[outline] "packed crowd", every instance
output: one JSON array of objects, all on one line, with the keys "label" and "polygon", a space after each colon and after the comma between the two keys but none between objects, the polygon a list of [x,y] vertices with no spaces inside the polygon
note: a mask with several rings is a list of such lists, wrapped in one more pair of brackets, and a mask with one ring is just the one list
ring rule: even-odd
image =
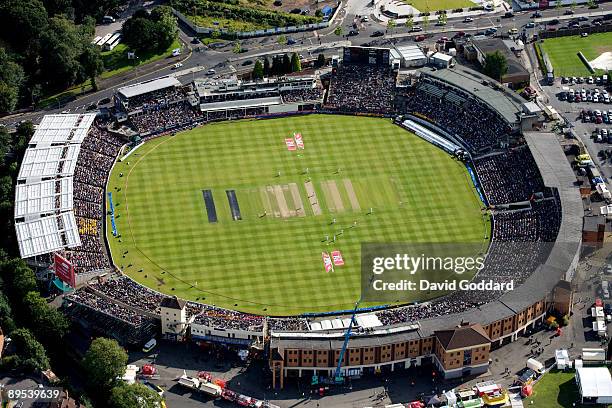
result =
[{"label": "packed crowd", "polygon": [[90,285],[93,289],[102,293],[125,304],[156,314],[160,314],[160,305],[164,295],[149,289],[137,283],[124,275],[116,279],[109,279],[102,283],[97,283]]},{"label": "packed crowd", "polygon": [[[557,197],[551,197],[538,202],[532,202],[531,206],[521,210],[498,212],[494,214],[491,244],[488,251],[485,266],[474,279],[475,282],[493,279],[501,284],[513,280],[519,286],[535,271],[538,266],[546,261],[559,231],[561,220],[560,205]],[[459,291],[424,304],[385,310],[376,314],[384,325],[412,322],[422,319],[431,318],[464,311],[471,307],[476,307],[491,301],[502,295],[501,291]]]},{"label": "packed crowd", "polygon": [[318,86],[314,88],[306,89],[301,89],[282,91],[281,94],[284,103],[293,103],[311,101],[319,101],[323,99],[324,90]]},{"label": "packed crowd", "polygon": [[369,65],[347,63],[340,66],[331,78],[327,97],[326,106],[331,109],[346,112],[366,112],[384,114],[391,114],[394,108],[395,88],[395,78],[389,68]]},{"label": "packed crowd", "polygon": [[462,140],[472,152],[483,152],[495,147],[499,147],[501,142],[505,141],[510,130],[509,125],[493,110],[480,101],[469,95],[465,95],[462,91],[436,84],[420,83],[407,95],[405,111],[426,118]]},{"label": "packed crowd", "polygon": [[130,116],[130,119],[135,128],[144,136],[151,134],[158,133],[168,130],[191,124],[201,119],[201,115],[199,111],[191,106],[185,101],[182,101],[168,105],[158,106],[148,108],[143,108],[142,112]]},{"label": "packed crowd", "polygon": [[105,184],[109,172],[123,142],[119,137],[105,130],[106,123],[98,121],[90,128],[88,135],[83,140],[75,169],[73,187],[74,210],[82,245],[73,249],[65,251],[66,258],[73,262],[77,273],[110,268],[110,263],[100,239]]},{"label": "packed crowd", "polygon": [[169,87],[164,89],[147,93],[129,98],[127,106],[127,111],[132,112],[140,110],[153,109],[161,106],[165,106],[178,101],[184,100],[190,89],[189,87],[181,87],[177,88],[173,87]]},{"label": "packed crowd", "polygon": [[88,331],[91,337],[96,337],[100,335],[117,339],[122,344],[141,345],[159,333],[159,323],[154,319],[133,312],[126,308],[83,290],[80,290],[65,297],[61,311],[75,322],[81,324]]},{"label": "packed crowd", "polygon": [[[476,172],[487,197],[488,203],[492,205],[528,201],[534,194],[544,191],[544,184],[534,159],[527,145],[522,146],[478,159],[474,161]],[[516,180],[523,181],[517,184]]]},{"label": "packed crowd", "polygon": [[86,306],[97,311],[122,320],[131,324],[138,325],[147,320],[145,316],[130,309],[124,307],[124,306],[97,295],[86,290],[79,290],[66,296],[67,300]]}]

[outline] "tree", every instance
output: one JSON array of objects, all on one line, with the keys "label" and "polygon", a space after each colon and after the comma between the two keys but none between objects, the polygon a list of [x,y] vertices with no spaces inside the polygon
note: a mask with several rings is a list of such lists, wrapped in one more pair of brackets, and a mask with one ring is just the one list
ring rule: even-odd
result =
[{"label": "tree", "polygon": [[291,66],[291,61],[290,57],[287,54],[283,54],[282,59],[282,69],[281,74],[285,74],[291,72],[292,64]]},{"label": "tree", "polygon": [[156,43],[157,49],[161,51],[166,49],[174,42],[178,35],[178,29],[177,20],[172,11],[171,7],[167,6],[158,6],[153,9],[150,14],[150,19],[155,23],[154,30],[155,28]]},{"label": "tree", "polygon": [[94,45],[89,44],[85,49],[80,58],[82,67],[83,67],[85,73],[90,80],[91,85],[93,90],[97,91],[98,89],[96,81],[96,77],[101,74],[104,68],[103,61],[98,48]]},{"label": "tree", "polygon": [[262,63],[261,60],[257,60],[255,63],[252,75],[253,79],[262,79],[264,76],[264,68]]},{"label": "tree", "polygon": [[405,25],[408,30],[411,32],[414,26],[414,17],[411,13],[406,19]]},{"label": "tree", "polygon": [[576,0],[573,0],[570,6],[570,7],[572,11],[573,13],[577,7],[577,3]]},{"label": "tree", "polygon": [[132,49],[136,51],[145,51],[157,49],[157,44],[156,23],[147,18],[133,16],[124,23],[122,29],[123,41]]},{"label": "tree", "polygon": [[69,323],[66,317],[56,309],[49,307],[45,299],[41,297],[38,292],[29,292],[23,300],[24,315],[32,331],[41,342],[48,346],[56,346],[61,344],[63,338],[68,331],[69,327]]},{"label": "tree", "polygon": [[504,54],[499,51],[494,51],[496,52],[486,54],[485,58],[484,69],[485,74],[501,82],[502,77],[507,73],[508,69],[507,59]]},{"label": "tree", "polygon": [[39,343],[30,331],[26,329],[16,329],[11,334],[12,343],[15,348],[16,353],[18,357],[16,361],[21,368],[29,372],[33,373],[37,371],[45,370],[49,368],[50,364],[44,348],[41,343]]},{"label": "tree", "polygon": [[9,112],[15,109],[18,101],[19,94],[19,90],[24,80],[24,73],[22,67],[13,61],[3,48],[0,48],[0,113]]},{"label": "tree", "polygon": [[595,0],[588,0],[587,3],[588,8],[590,9],[595,8]]},{"label": "tree", "polygon": [[426,31],[429,26],[430,22],[428,14],[427,16],[426,14],[423,18],[421,23],[424,31]]},{"label": "tree", "polygon": [[559,16],[562,8],[563,7],[562,0],[556,0],[555,3],[555,8],[557,11]]},{"label": "tree", "polygon": [[62,14],[72,19],[74,15],[74,11],[71,0],[43,0],[44,6],[47,12],[51,17],[58,14]]},{"label": "tree", "polygon": [[50,18],[48,27],[41,37],[41,50],[40,54],[41,66],[45,68],[41,70],[41,75],[47,84],[52,89],[62,89],[75,83],[80,74],[82,73],[79,59],[83,48],[83,40],[80,32],[72,22],[63,17],[58,17]]},{"label": "tree", "polygon": [[446,25],[447,23],[447,17],[446,13],[440,13],[438,16],[438,24],[442,26]]},{"label": "tree", "polygon": [[393,19],[389,19],[387,25],[387,32],[393,31],[393,30],[396,26],[396,21]]},{"label": "tree", "polygon": [[277,39],[277,43],[281,46],[283,46],[287,44],[288,40],[286,36],[284,35],[280,35]]},{"label": "tree", "polygon": [[343,32],[343,31],[342,27],[338,26],[334,31],[334,34],[338,36],[342,36]]},{"label": "tree", "polygon": [[291,57],[291,72],[299,72],[302,70],[301,65],[301,61],[298,54],[297,53],[293,53]]},{"label": "tree", "polygon": [[270,75],[271,73],[270,59],[266,56],[264,56],[263,63],[263,73],[266,77]]},{"label": "tree", "polygon": [[4,0],[0,2],[0,34],[3,38],[8,40],[13,47],[18,50],[26,50],[33,46],[46,29],[48,22],[48,16],[43,3],[39,0]]},{"label": "tree", "polygon": [[5,334],[10,334],[16,327],[13,318],[11,306],[6,296],[2,293],[0,293],[0,327]]},{"label": "tree", "polygon": [[242,50],[241,45],[239,41],[235,41],[234,43],[233,52],[234,53],[236,54],[241,53]]},{"label": "tree", "polygon": [[326,62],[326,61],[325,57],[323,53],[319,53],[317,59],[317,64],[316,62],[317,67],[321,67],[325,66]]},{"label": "tree", "polygon": [[119,345],[115,340],[103,338],[96,338],[91,344],[83,359],[83,367],[87,375],[86,377],[92,389],[109,391],[116,382],[117,377],[121,376],[124,372],[128,359],[127,353]]},{"label": "tree", "polygon": [[160,406],[161,398],[158,394],[143,384],[137,383],[129,385],[129,384],[122,383],[112,388],[109,399],[109,406],[116,408],[131,408],[135,407],[144,408],[157,408]]}]

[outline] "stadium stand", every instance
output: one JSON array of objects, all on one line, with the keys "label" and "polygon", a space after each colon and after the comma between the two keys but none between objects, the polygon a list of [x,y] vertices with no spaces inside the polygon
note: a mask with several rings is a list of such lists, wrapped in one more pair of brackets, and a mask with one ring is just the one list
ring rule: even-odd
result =
[{"label": "stadium stand", "polygon": [[[484,313],[488,322],[514,315],[531,308],[534,319],[542,314],[542,300],[571,265],[547,265],[559,249],[552,245],[560,236],[574,238],[575,228],[568,232],[565,224],[570,217],[577,217],[577,207],[567,206],[574,196],[565,186],[551,184],[552,176],[544,178],[530,145],[517,138],[518,107],[510,100],[494,101],[495,92],[484,88],[472,93],[465,84],[457,83],[458,74],[441,73],[420,75],[403,93],[403,99],[398,102],[394,75],[388,67],[348,63],[339,66],[331,76],[328,90],[324,91],[316,81],[286,89],[280,83],[240,84],[239,92],[232,91],[229,83],[196,83],[191,87],[183,87],[168,79],[117,92],[117,107],[127,113],[129,123],[145,138],[192,127],[209,121],[269,114],[276,104],[285,104],[297,110],[301,103],[326,100],[323,108],[332,112],[412,115],[442,131],[469,152],[468,164],[474,168],[480,186],[491,209],[492,227],[485,268],[475,277],[475,282],[494,277],[533,289],[528,293],[517,291],[526,300],[520,300],[500,291],[483,292],[461,291],[425,303],[374,311],[382,326],[390,328],[420,326],[420,339],[432,334],[434,327],[454,327],[459,319],[477,319]],[[65,144],[58,150],[33,151],[22,168],[24,181],[33,171],[59,178],[56,183],[31,184],[28,191],[42,191],[34,195],[41,202],[27,203],[25,188],[17,211],[39,214],[51,205],[59,215],[71,210],[74,220],[73,231],[78,231],[70,246],[63,231],[56,245],[21,253],[25,257],[61,250],[75,265],[77,273],[112,269],[112,263],[101,240],[106,179],[124,141],[108,129],[108,122],[96,120],[84,135],[78,119],[72,125],[72,136],[62,136],[50,131],[38,138]],[[124,275],[85,286],[66,297],[64,311],[75,320],[130,344],[145,340],[159,330],[160,305],[168,296],[144,287]],[[294,333],[307,346],[310,317],[263,317],[190,301],[186,305],[188,321],[205,328],[261,334],[266,326],[271,334]],[[50,217],[50,233],[58,236],[64,228]],[[540,284],[535,275],[544,270],[551,272]],[[196,109],[191,98],[193,91],[197,96]],[[18,237],[28,234],[17,226]],[[69,199],[70,193],[66,179],[72,187],[72,205]],[[78,145],[78,157],[71,145]],[[367,331],[357,329],[358,334],[367,335]],[[328,347],[337,348],[339,342],[335,342]]]}]

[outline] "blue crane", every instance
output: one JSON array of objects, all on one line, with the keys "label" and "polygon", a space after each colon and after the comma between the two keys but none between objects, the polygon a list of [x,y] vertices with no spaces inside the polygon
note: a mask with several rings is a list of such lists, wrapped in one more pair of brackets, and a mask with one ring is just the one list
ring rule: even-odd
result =
[{"label": "blue crane", "polygon": [[350,323],[345,333],[343,345],[341,349],[337,365],[334,376],[334,381],[337,383],[343,383],[343,378],[341,375],[341,368],[343,360],[344,355],[346,351],[350,338],[353,327],[355,323],[355,316],[361,301],[361,297],[355,304],[352,314]]}]

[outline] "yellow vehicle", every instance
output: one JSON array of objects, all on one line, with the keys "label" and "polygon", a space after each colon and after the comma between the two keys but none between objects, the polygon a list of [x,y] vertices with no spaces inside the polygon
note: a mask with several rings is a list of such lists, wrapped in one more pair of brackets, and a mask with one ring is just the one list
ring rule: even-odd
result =
[{"label": "yellow vehicle", "polygon": [[509,400],[509,397],[507,391],[499,385],[492,381],[486,381],[488,382],[477,383],[475,386],[475,390],[477,394],[483,401],[486,406],[499,406],[507,404]]}]

